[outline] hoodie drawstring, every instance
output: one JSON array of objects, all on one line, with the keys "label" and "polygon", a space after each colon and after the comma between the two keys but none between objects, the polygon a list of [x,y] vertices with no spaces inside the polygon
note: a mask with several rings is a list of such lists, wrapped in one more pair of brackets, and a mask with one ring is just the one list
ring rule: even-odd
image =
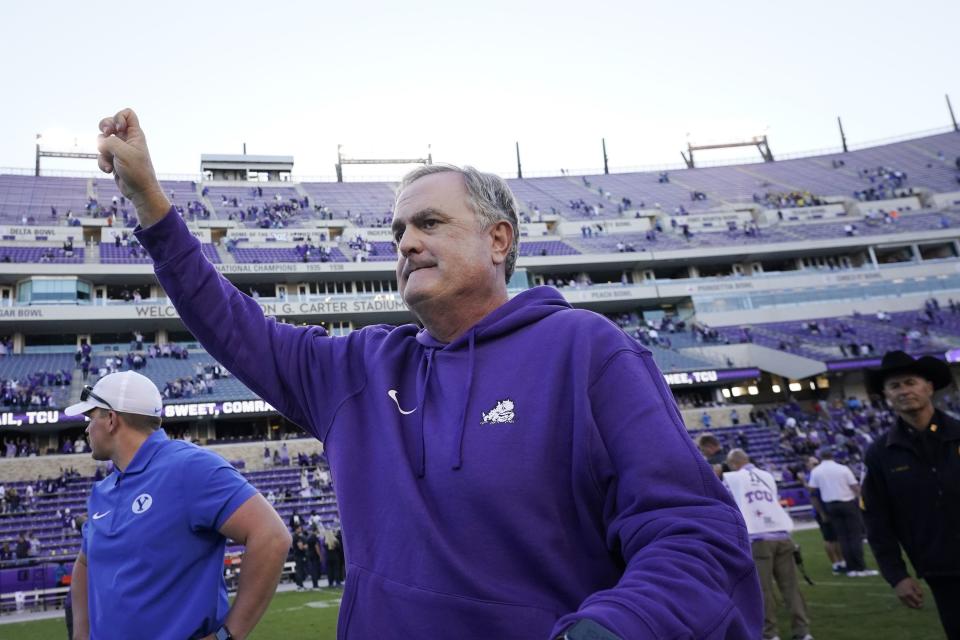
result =
[{"label": "hoodie drawstring", "polygon": [[463,445],[466,428],[467,414],[467,409],[472,393],[472,388],[474,376],[475,358],[475,331],[469,332],[468,367],[468,372],[465,393],[459,423],[459,432],[457,436],[453,459],[452,470],[459,470],[463,462]]},{"label": "hoodie drawstring", "polygon": [[432,365],[433,349],[426,349],[426,355],[427,363],[426,374],[422,383],[418,400],[417,409],[420,413],[419,420],[419,440],[418,459],[416,462],[416,476],[422,479],[425,475],[425,431],[424,424],[426,412],[425,402],[427,394],[427,390],[432,370]]}]

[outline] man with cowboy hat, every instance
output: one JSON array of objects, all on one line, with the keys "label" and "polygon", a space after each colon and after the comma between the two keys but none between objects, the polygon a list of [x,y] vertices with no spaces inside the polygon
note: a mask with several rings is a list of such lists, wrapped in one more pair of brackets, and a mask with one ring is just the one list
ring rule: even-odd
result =
[{"label": "man with cowboy hat", "polygon": [[934,392],[950,385],[952,378],[948,365],[939,359],[927,356],[915,359],[900,350],[886,353],[880,367],[866,372],[867,390],[884,397],[897,417],[896,424],[870,446],[866,454],[862,490],[862,506],[870,544],[882,573],[906,607],[922,608],[923,592],[918,581],[909,575],[900,550],[901,546],[916,570],[917,576],[926,580],[933,594],[942,623],[949,639],[960,639],[960,546],[960,422],[933,407]]}]

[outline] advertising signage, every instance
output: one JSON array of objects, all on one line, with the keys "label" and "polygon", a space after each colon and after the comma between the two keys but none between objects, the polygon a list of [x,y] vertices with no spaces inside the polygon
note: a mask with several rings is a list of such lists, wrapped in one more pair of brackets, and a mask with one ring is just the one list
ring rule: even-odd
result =
[{"label": "advertising signage", "polygon": [[[211,418],[241,416],[268,413],[276,410],[268,403],[259,399],[216,402],[172,403],[164,406],[163,419],[174,420],[192,418]],[[61,424],[66,427],[82,425],[85,420],[83,416],[66,416],[58,409],[44,409],[33,411],[0,413],[0,429],[7,427],[27,427],[31,426]]]},{"label": "advertising signage", "polygon": [[[217,402],[201,402],[171,403],[164,406],[163,419],[173,421],[195,418],[216,418],[262,414],[275,412],[275,408],[265,401],[258,399],[248,399]],[[58,409],[42,409],[38,410],[0,413],[0,429],[60,424],[66,427],[84,424],[84,416],[66,416]],[[760,371],[754,368],[745,369],[703,370],[669,373],[663,375],[670,387],[708,384],[734,380],[759,377]]]},{"label": "advertising signage", "polygon": [[761,370],[754,368],[746,368],[742,369],[712,370],[703,370],[669,373],[663,374],[668,386],[685,386],[705,384],[759,377]]}]

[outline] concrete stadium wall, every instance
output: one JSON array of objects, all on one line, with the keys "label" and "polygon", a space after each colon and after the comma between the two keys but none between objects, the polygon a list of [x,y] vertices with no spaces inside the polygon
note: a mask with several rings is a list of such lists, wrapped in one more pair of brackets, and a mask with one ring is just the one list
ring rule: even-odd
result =
[{"label": "concrete stadium wall", "polygon": [[702,425],[701,416],[705,412],[711,417],[711,428],[732,426],[730,420],[730,411],[735,408],[738,413],[741,425],[747,424],[749,420],[749,415],[753,408],[754,404],[733,404],[722,407],[706,408],[695,408],[681,409],[681,415],[689,432],[707,432],[711,429],[704,429]]}]

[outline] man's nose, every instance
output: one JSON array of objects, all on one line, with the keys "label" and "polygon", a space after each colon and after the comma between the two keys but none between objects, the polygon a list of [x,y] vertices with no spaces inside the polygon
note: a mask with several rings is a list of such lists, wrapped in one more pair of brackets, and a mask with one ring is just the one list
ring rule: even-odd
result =
[{"label": "man's nose", "polygon": [[404,231],[398,244],[398,250],[401,255],[405,257],[411,252],[418,253],[421,249],[421,237],[416,229],[408,229]]}]

